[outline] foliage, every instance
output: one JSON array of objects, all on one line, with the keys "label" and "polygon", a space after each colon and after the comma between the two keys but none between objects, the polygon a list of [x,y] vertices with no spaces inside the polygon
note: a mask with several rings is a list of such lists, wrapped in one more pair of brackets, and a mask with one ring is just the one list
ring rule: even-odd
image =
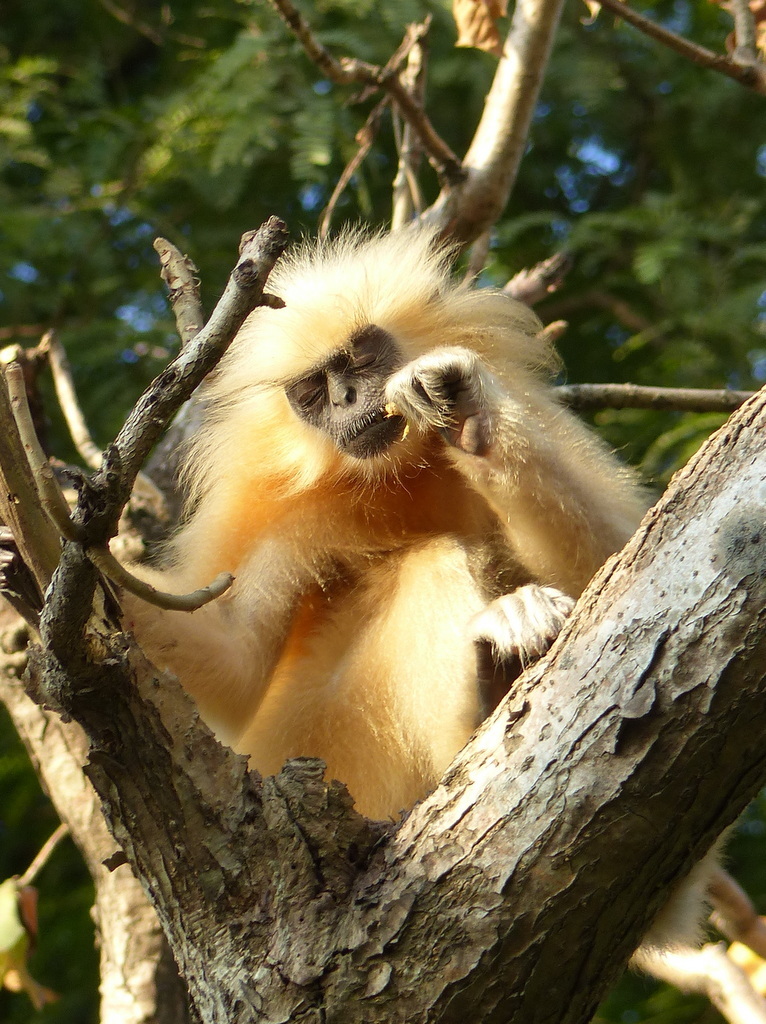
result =
[{"label": "foliage", "polygon": [[[190,253],[200,269],[208,305],[222,288],[241,232],[277,212],[296,233],[313,231],[374,99],[352,104],[352,93],[324,81],[268,5],[249,0],[175,0],[171,7],[138,0],[120,7],[104,0],[6,0],[0,42],[0,344],[30,343],[47,327],[56,326],[67,348],[92,429],[102,444],[114,433],[126,409],[176,345],[150,242],[161,233]],[[544,320],[565,317],[571,325],[561,345],[570,381],[630,380],[645,384],[756,387],[766,379],[766,202],[766,147],[758,133],[764,100],[712,72],[700,70],[604,14],[589,24],[584,6],[568,5],[520,174],[507,214],[495,229],[485,280],[499,282],[562,247],[573,253],[574,267],[562,289],[539,307]],[[427,103],[435,125],[456,152],[464,153],[495,66],[490,54],[453,49],[454,29],[446,4],[433,0],[305,0],[304,11],[333,52],[383,63],[398,44],[406,22],[434,13]],[[42,942],[35,974],[65,996],[43,1019],[94,1020],[94,963],[85,911],[91,893],[68,843],[43,875]],[[723,417],[608,410],[593,417],[606,436],[659,483],[667,479]],[[2,720],[0,724],[0,878],[23,870],[56,823]],[[395,162],[390,122],[384,120],[378,141],[338,206],[336,220],[386,221]],[[635,978],[604,1006],[601,1020],[674,1022],[710,1017],[711,1011]],[[721,50],[731,23],[718,5],[690,0],[635,4],[711,49]],[[734,847],[741,878],[760,901],[766,901],[766,877],[760,859],[764,814],[755,807]],[[23,997],[0,993],[0,1018],[15,1023],[31,1019]],[[54,449],[70,457],[60,424],[53,423]],[[427,201],[439,185],[427,167],[422,177]]]}]

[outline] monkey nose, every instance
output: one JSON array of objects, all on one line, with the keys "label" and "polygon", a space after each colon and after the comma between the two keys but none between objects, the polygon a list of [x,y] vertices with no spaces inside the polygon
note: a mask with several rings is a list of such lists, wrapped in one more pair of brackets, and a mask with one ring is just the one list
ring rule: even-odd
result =
[{"label": "monkey nose", "polygon": [[349,406],[355,404],[357,399],[357,393],[356,388],[344,381],[330,380],[328,383],[328,390],[330,401],[334,406],[339,407]]}]

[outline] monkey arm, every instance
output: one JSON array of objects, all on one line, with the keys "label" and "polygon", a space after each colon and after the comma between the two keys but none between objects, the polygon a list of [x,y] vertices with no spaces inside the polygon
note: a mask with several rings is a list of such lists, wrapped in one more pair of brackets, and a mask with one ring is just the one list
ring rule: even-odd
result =
[{"label": "monkey arm", "polygon": [[[308,573],[300,573],[288,558],[288,553],[275,549],[274,545],[265,545],[256,551],[239,567],[232,587],[224,596],[191,613],[162,610],[128,594],[124,594],[125,626],[132,630],[149,657],[159,667],[175,674],[184,688],[195,700],[203,718],[224,742],[234,743],[260,705],[290,629],[297,603],[308,582]],[[138,570],[143,579],[163,589],[185,590],[189,582],[188,574],[154,570],[141,566]]]},{"label": "monkey arm", "polygon": [[518,558],[540,583],[557,587],[571,596],[577,596],[602,562],[625,543],[639,521],[646,502],[629,474],[577,420],[557,404],[547,388],[529,374],[507,383],[491,372],[471,350],[455,347],[436,349],[406,365],[389,382],[386,398],[419,430],[439,430],[450,450],[453,462],[497,511]]}]

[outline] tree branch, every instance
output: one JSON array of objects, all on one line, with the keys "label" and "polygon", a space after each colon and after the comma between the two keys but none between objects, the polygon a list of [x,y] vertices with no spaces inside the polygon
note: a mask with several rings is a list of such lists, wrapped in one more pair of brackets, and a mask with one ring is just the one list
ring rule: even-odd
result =
[{"label": "tree branch", "polygon": [[37,854],[25,872],[18,878],[17,883],[20,888],[34,883],[39,873],[46,864],[59,844],[70,833],[67,824],[61,823],[54,831]]},{"label": "tree branch", "polygon": [[506,284],[503,290],[517,300],[533,306],[558,289],[572,266],[571,258],[565,253],[559,252],[529,268],[523,269],[514,275]]},{"label": "tree branch", "polygon": [[756,21],[749,0],[731,0],[730,7],[734,23],[734,34],[735,44],[733,58],[738,63],[747,65],[756,63],[758,59]]},{"label": "tree branch", "polygon": [[59,559],[60,545],[58,534],[37,500],[37,490],[14,417],[3,375],[0,384],[0,503],[0,518],[11,530],[24,563],[28,566],[42,595],[49,584]]},{"label": "tree branch", "polygon": [[140,398],[114,442],[105,453],[103,469],[96,475],[95,486],[104,486],[111,496],[103,515],[104,542],[115,534],[119,517],[129,497],[134,482],[143,462],[174,414],[221,358],[249,313],[261,302],[267,277],[286,245],[287,235],[285,223],[273,216],[261,229],[243,234],[240,250],[240,259],[230,276],[223,294],[207,323],[155,380]]},{"label": "tree branch", "polygon": [[337,61],[316,38],[307,22],[290,0],[269,0],[299,41],[309,57],[333,82],[343,85],[358,83],[382,89],[390,96],[403,116],[418,135],[432,165],[439,176],[449,182],[462,180],[463,172],[459,160],[434,129],[424,109],[402,84],[399,78],[400,64],[426,29],[421,26],[409,26],[405,41],[384,67],[347,57]]},{"label": "tree branch", "polygon": [[723,944],[708,944],[698,950],[688,950],[672,949],[654,952],[652,956],[643,958],[643,965],[653,976],[687,992],[695,992],[706,996],[730,1024],[766,1024],[766,1000],[755,991],[744,972],[728,957]]},{"label": "tree branch", "polygon": [[234,580],[234,576],[228,572],[221,573],[207,586],[188,593],[179,595],[161,591],[130,573],[111,553],[108,548],[92,548],[86,548],[86,554],[106,578],[148,603],[163,609],[190,612],[195,611],[219,597],[229,589]]},{"label": "tree branch", "polygon": [[561,401],[569,407],[580,411],[607,408],[634,408],[661,411],[712,412],[731,412],[738,408],[755,393],[725,389],[702,389],[653,387],[630,384],[573,384],[557,386],[556,391]]},{"label": "tree branch", "polygon": [[[0,700],[4,703],[55,808],[82,853],[96,887],[94,916],[101,967],[99,1024],[183,1024],[187,1019],[187,998],[156,915],[140,885],[122,858],[122,866],[109,871],[104,862],[114,863],[115,843],[107,831],[98,798],[81,770],[87,756],[87,743],[81,729],[72,722],[65,724],[55,714],[41,710],[25,693],[17,677],[24,669],[13,661],[21,656],[27,638],[12,642],[9,637],[18,632],[18,620],[0,605],[0,635],[4,636],[0,653]],[[3,651],[21,647],[20,653],[8,655]]]},{"label": "tree branch", "polygon": [[[663,502],[651,512],[619,561],[612,559],[592,584],[549,656],[531,670],[457,758],[440,786],[395,829],[370,825],[354,814],[343,786],[323,781],[318,763],[301,758],[262,785],[243,760],[220,747],[201,725],[192,726],[189,701],[118,634],[104,639],[98,659],[67,668],[45,651],[34,654],[33,674],[45,694],[85,727],[91,742],[88,773],[101,796],[112,829],[154,897],[202,1021],[242,1024],[255,1016],[286,1020],[310,1008],[317,1018],[358,1022],[360,1005],[369,1024],[401,1019],[438,1022],[509,1018],[531,1024],[583,1024],[675,883],[740,811],[766,778],[766,582],[766,536],[759,493],[766,471],[766,398],[756,395],[673,481]],[[179,860],[184,872],[167,870]]]},{"label": "tree branch", "polygon": [[714,906],[710,922],[731,942],[738,942],[747,946],[761,958],[766,960],[766,921],[758,915],[752,902],[744,891],[727,872],[719,867],[714,874],[708,886],[708,891]]},{"label": "tree branch", "polygon": [[44,334],[40,344],[47,353],[58,401],[74,444],[86,465],[93,469],[98,469],[101,464],[102,453],[91,437],[76,394],[69,364],[62,344],[53,330],[48,330]]},{"label": "tree branch", "polygon": [[545,306],[544,313],[546,317],[554,317],[565,316],[570,312],[591,306],[605,309],[613,315],[616,320],[631,332],[640,332],[647,331],[653,328],[653,322],[636,310],[626,301],[622,298],[602,289],[591,289],[585,292],[557,299]]},{"label": "tree branch", "polygon": [[425,221],[438,227],[442,234],[466,246],[494,224],[507,203],[528,139],[531,121],[563,5],[563,0],[517,0],[510,28],[492,86],[485,102],[483,114],[463,163],[467,175],[464,181],[444,188],[435,202],[422,216]]},{"label": "tree branch", "polygon": [[19,363],[9,363],[4,374],[15,422],[35,485],[39,502],[62,537],[68,540],[81,541],[84,536],[81,528],[72,521],[68,504],[55,477],[48,458],[40,446],[28,406],[23,372]]},{"label": "tree branch", "polygon": [[[411,124],[401,120],[396,108],[393,112],[396,142],[399,157],[396,175],[392,185],[392,207],[391,230],[395,231],[408,223],[415,213],[420,214],[422,210],[422,199],[417,179],[417,172],[423,152],[419,137]],[[431,21],[430,14],[423,24],[423,32],[408,54],[407,67],[399,74],[403,88],[416,99],[421,108],[425,108],[426,67],[427,63],[426,36]]]},{"label": "tree branch", "polygon": [[699,66],[716,71],[761,94],[766,94],[766,68],[762,64],[742,63],[725,55],[715,53],[669,30],[638,13],[621,0],[598,0],[602,6],[657,41]]},{"label": "tree branch", "polygon": [[319,234],[321,238],[325,238],[329,231],[332,217],[337,203],[351,179],[370,151],[373,144],[383,111],[389,103],[389,97],[385,96],[377,103],[370,113],[365,123],[356,134],[355,140],[359,148],[347,165],[340,176],[321,218],[319,226]]},{"label": "tree branch", "polygon": [[166,239],[160,237],[154,240],[153,247],[159,256],[161,267],[161,276],[168,289],[171,306],[173,310],[182,347],[186,346],[200,331],[204,323],[204,318],[200,294],[200,285],[197,268],[189,256],[181,254],[180,250]]}]

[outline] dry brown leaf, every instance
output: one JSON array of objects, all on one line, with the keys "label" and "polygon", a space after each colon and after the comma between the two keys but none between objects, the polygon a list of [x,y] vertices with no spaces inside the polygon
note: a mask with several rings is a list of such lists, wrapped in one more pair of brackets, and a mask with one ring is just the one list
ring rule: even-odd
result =
[{"label": "dry brown leaf", "polygon": [[504,46],[497,26],[497,20],[507,14],[507,0],[453,0],[453,15],[458,31],[456,46],[477,48],[500,57]]}]

